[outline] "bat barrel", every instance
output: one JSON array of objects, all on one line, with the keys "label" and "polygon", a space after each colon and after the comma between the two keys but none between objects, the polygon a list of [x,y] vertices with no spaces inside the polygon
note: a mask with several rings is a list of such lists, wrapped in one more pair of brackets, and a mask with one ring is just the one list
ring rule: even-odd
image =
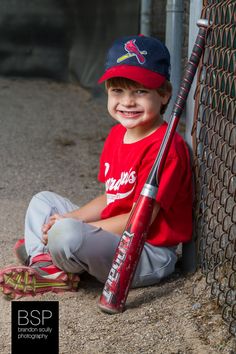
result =
[{"label": "bat barrel", "polygon": [[136,205],[135,211],[131,215],[125,230],[121,238],[114,257],[112,265],[99,302],[99,306],[102,311],[112,314],[118,313],[124,311],[125,304],[129,289],[132,283],[141,253],[143,249],[151,218],[154,204],[154,199],[150,197],[140,195]]}]

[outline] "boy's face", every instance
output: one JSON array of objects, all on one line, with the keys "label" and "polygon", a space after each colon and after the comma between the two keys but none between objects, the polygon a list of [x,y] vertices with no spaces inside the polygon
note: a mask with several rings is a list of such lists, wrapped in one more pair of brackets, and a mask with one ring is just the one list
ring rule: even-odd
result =
[{"label": "boy's face", "polygon": [[169,99],[169,95],[164,96],[160,96],[156,90],[147,89],[142,87],[135,88],[125,88],[117,86],[115,87],[112,86],[107,89],[108,95],[108,110],[111,116],[120,123],[128,130],[139,130],[141,134],[146,134],[146,132],[155,128],[160,124],[161,120],[160,112],[162,105],[166,104]]}]

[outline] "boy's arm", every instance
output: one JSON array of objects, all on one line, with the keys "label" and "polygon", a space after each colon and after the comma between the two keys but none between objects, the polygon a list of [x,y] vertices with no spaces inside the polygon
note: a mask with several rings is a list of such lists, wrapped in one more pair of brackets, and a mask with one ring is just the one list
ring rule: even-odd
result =
[{"label": "boy's arm", "polygon": [[[58,220],[64,217],[69,218],[73,218],[82,220],[96,227],[104,229],[104,230],[121,236],[124,231],[130,215],[132,210],[128,213],[115,216],[110,218],[104,219],[100,219],[101,211],[105,208],[106,204],[106,193],[94,199],[82,207],[71,212],[67,213],[62,216],[56,214],[52,216],[47,224],[43,225],[42,229],[43,233],[43,241],[46,245],[48,237],[47,233],[54,223]],[[155,201],[151,222],[155,219],[160,209],[160,205]]]},{"label": "boy's arm", "polygon": [[130,213],[125,213],[127,214],[123,214],[112,217],[105,219],[100,220],[93,222],[88,223],[98,228],[102,228],[104,230],[109,232],[114,233],[121,236],[127,223]]},{"label": "boy's arm", "polygon": [[106,195],[102,194],[86,204],[80,208],[68,213],[65,213],[63,216],[67,218],[73,218],[82,220],[87,223],[89,223],[95,221],[100,220],[102,211],[106,206],[107,204],[106,199]]},{"label": "boy's arm", "polygon": [[[94,222],[90,222],[90,224],[95,226],[99,228],[100,227],[105,230],[109,232],[111,232],[121,236],[124,231],[130,215],[132,211],[132,209],[129,213],[123,214],[106,219],[99,220]],[[160,205],[156,202],[155,203],[152,215],[151,224],[157,216],[158,213],[160,209]]]}]

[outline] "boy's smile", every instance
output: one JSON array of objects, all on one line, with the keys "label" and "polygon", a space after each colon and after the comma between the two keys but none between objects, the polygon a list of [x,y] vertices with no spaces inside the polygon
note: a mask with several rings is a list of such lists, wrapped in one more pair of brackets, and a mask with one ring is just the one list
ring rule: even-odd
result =
[{"label": "boy's smile", "polygon": [[133,111],[121,110],[117,110],[117,113],[121,115],[122,117],[127,118],[133,118],[138,117],[141,113],[142,115],[142,113],[141,109],[140,111],[136,111],[132,110]]},{"label": "boy's smile", "polygon": [[160,112],[162,105],[168,101],[169,96],[160,96],[156,90],[147,89],[142,87],[138,88],[132,87],[134,88],[112,87],[112,86],[108,88],[108,110],[111,116],[127,129],[127,136],[134,140],[141,139],[154,131],[162,122]]}]

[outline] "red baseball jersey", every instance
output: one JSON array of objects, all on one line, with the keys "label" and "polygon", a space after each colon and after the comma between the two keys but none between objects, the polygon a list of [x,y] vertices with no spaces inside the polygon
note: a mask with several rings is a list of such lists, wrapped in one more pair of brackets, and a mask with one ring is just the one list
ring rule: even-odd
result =
[{"label": "red baseball jersey", "polygon": [[[126,130],[122,125],[118,124],[112,128],[110,133],[106,139],[100,161],[100,168],[98,179],[106,185],[107,205],[101,214],[101,218],[103,219],[129,212],[138,198],[156,157],[168,124],[164,122],[155,132],[139,141],[129,144],[123,143]],[[186,144],[179,134],[175,133],[162,174],[156,199],[161,208],[156,218],[150,227],[146,242],[156,246],[171,246],[191,240],[192,230],[192,177],[189,153]]]}]

